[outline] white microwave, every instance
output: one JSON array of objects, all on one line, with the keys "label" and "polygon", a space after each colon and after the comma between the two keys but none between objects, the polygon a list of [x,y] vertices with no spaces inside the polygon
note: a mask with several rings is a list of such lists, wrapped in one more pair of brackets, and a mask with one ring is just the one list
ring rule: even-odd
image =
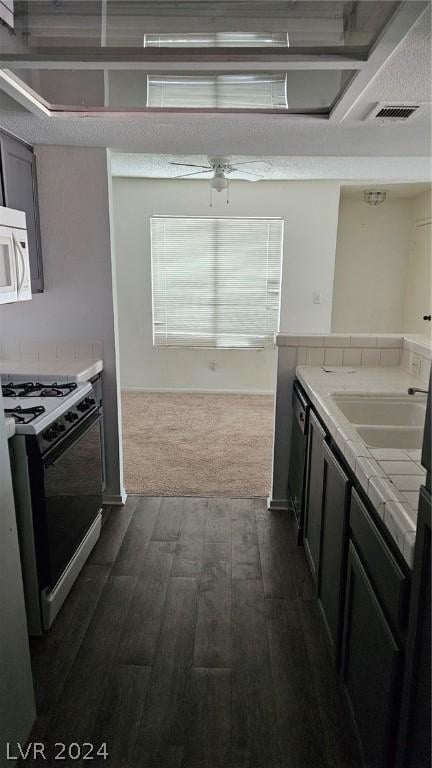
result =
[{"label": "white microwave", "polygon": [[0,206],[0,304],[32,299],[28,239],[26,224],[26,216],[24,212]]}]

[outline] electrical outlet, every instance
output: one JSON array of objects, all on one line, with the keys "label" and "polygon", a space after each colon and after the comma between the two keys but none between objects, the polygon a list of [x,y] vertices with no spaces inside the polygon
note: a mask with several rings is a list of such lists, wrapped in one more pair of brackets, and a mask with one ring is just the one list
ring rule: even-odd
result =
[{"label": "electrical outlet", "polygon": [[411,367],[416,373],[420,375],[421,371],[421,358],[417,356],[413,356],[411,362]]},{"label": "electrical outlet", "polygon": [[209,364],[209,368],[211,371],[215,371],[216,369],[216,365],[215,361],[210,361]]}]

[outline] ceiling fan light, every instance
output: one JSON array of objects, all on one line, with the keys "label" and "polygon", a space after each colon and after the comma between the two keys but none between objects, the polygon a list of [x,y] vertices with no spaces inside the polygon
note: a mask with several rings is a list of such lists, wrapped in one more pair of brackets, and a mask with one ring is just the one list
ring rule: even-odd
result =
[{"label": "ceiling fan light", "polygon": [[364,201],[372,206],[376,206],[382,203],[386,200],[386,191],[379,191],[371,190],[364,192]]},{"label": "ceiling fan light", "polygon": [[219,175],[215,175],[213,179],[210,180],[211,187],[214,189],[218,192],[220,192],[227,188],[228,184],[227,180],[223,174]]}]

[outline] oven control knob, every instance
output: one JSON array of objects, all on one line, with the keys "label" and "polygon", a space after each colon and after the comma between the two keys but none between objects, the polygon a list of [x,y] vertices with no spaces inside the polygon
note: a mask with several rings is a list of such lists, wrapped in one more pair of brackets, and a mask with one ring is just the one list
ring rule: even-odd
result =
[{"label": "oven control knob", "polygon": [[54,426],[56,430],[57,434],[64,432],[66,430],[66,426],[63,423],[59,422],[60,423],[56,423]]},{"label": "oven control knob", "polygon": [[82,412],[83,412],[87,410],[94,404],[94,400],[89,397],[85,397],[84,400],[79,403],[78,402],[77,409]]},{"label": "oven control knob", "polygon": [[56,432],[52,429],[54,428],[48,428],[42,435],[45,440],[49,441],[53,440],[56,436]]},{"label": "oven control knob", "polygon": [[71,423],[77,420],[80,417],[74,412],[68,412],[64,417],[67,422]]}]

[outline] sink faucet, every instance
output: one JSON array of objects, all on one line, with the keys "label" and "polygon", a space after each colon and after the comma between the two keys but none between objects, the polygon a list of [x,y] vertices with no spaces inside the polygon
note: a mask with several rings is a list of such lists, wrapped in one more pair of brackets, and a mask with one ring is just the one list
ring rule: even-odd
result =
[{"label": "sink faucet", "polygon": [[427,394],[428,394],[428,390],[423,389],[415,387],[409,387],[408,390],[408,394],[411,395],[415,395],[416,393]]}]

